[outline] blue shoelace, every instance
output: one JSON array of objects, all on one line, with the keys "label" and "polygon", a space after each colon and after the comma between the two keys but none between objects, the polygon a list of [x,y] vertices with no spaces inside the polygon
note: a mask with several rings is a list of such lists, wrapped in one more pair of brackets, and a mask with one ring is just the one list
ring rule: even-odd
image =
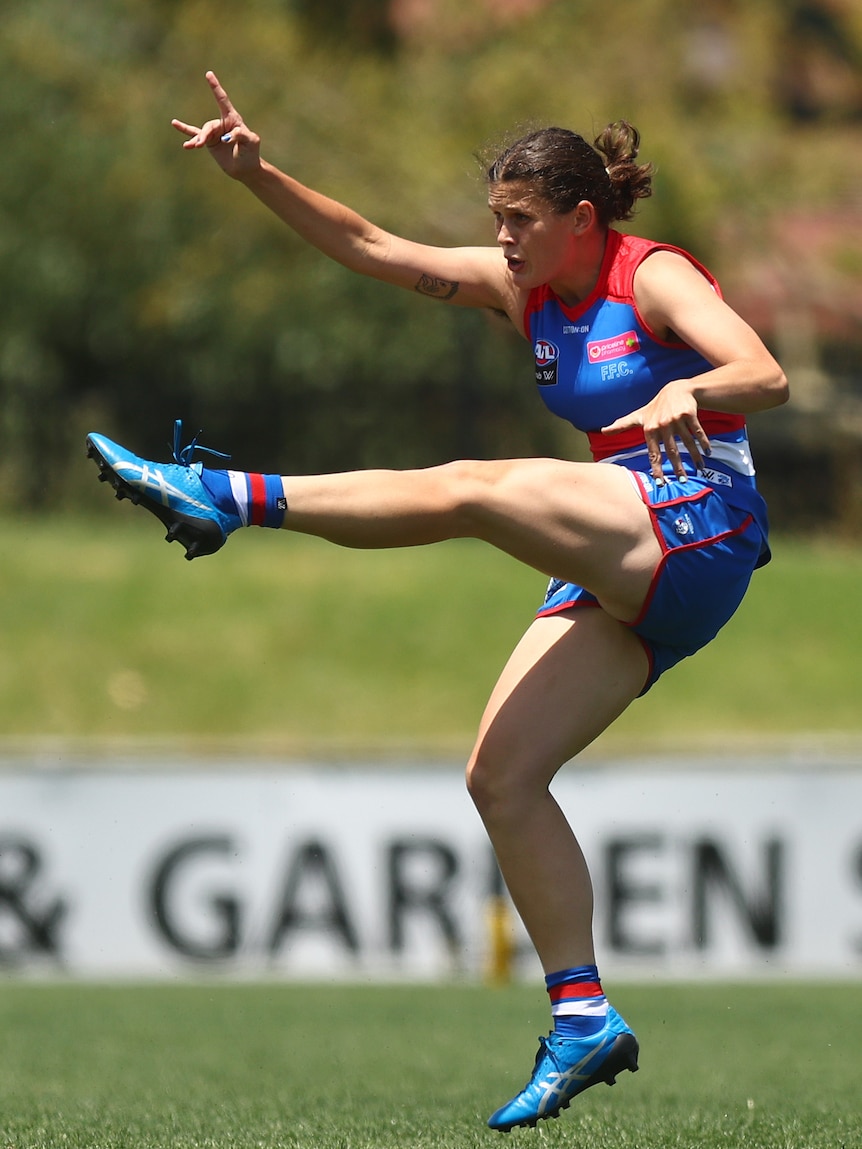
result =
[{"label": "blue shoelace", "polygon": [[202,452],[224,460],[230,459],[230,455],[202,445],[198,441],[202,431],[199,431],[185,447],[181,447],[182,437],[182,419],[177,419],[174,424],[173,457],[176,463],[187,467],[191,466],[195,451]]}]

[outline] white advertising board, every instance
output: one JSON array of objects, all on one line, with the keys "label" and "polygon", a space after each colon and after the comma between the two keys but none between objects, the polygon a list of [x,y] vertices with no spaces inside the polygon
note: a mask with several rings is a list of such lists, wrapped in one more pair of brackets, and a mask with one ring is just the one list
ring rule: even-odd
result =
[{"label": "white advertising board", "polygon": [[[8,769],[0,773],[0,968],[20,974],[64,974],[90,978],[222,976],[316,978],[432,978],[481,976],[488,954],[487,906],[499,880],[489,845],[457,770],[307,768],[167,769],[46,772]],[[605,977],[802,975],[853,976],[862,973],[862,772],[822,767],[789,772],[725,770],[719,764],[693,773],[620,767],[565,771],[553,787],[590,860],[596,891],[596,933],[600,966]],[[539,967],[519,934],[515,972],[536,977]]]}]

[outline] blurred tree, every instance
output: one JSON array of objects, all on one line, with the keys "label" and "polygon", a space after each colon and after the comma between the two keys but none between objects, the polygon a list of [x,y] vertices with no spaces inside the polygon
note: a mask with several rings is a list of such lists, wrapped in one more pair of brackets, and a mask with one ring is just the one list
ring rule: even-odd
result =
[{"label": "blurred tree", "polygon": [[[642,129],[644,157],[658,164],[656,192],[632,227],[686,246],[716,271],[753,315],[765,315],[757,275],[783,238],[777,221],[816,203],[819,212],[844,211],[860,185],[862,155],[855,125],[827,118],[803,141],[775,86],[788,10],[781,0],[713,0],[695,7],[678,0],[618,0],[606,7],[575,0],[404,0],[363,4],[356,0],[247,0],[240,14],[223,0],[32,0],[7,12],[0,48],[0,96],[9,126],[0,183],[0,486],[6,506],[54,501],[80,476],[81,490],[96,489],[80,459],[82,435],[93,427],[128,437],[145,452],[163,451],[175,415],[216,446],[230,445],[237,466],[315,470],[375,464],[420,465],[455,456],[578,452],[582,446],[545,412],[533,393],[527,344],[487,316],[450,308],[351,275],[304,246],[202,155],[183,153],[170,116],[199,122],[213,114],[202,72],[214,66],[274,162],[398,232],[440,244],[493,242],[477,151],[534,124],[561,123],[593,136],[610,120],[627,117]],[[841,27],[858,52],[862,21],[849,10]],[[841,291],[862,274],[845,253]]]},{"label": "blurred tree", "polygon": [[390,0],[289,0],[285,7],[297,13],[314,38],[329,45],[349,43],[354,50],[390,53],[395,47],[397,42],[395,29],[390,14]]},{"label": "blurred tree", "polygon": [[781,106],[792,119],[803,123],[834,119],[858,120],[862,115],[862,52],[850,33],[848,14],[839,0],[792,0],[787,6],[779,47],[779,67],[776,77],[776,96]]}]

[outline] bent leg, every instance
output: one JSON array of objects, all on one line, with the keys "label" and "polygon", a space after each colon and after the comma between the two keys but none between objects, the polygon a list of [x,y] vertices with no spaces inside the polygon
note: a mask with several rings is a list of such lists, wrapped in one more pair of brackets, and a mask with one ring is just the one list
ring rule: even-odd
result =
[{"label": "bent leg", "polygon": [[585,607],[535,621],[512,654],[490,698],[468,768],[468,787],[489,835],[510,894],[546,972],[595,963],[592,935],[593,896],[588,867],[572,830],[548,788],[559,768],[593,741],[638,696],[648,672],[648,658],[635,635],[601,609]]},{"label": "bent leg", "polygon": [[545,574],[586,586],[613,616],[630,622],[640,609],[661,554],[646,507],[625,469],[611,465],[575,463],[549,459],[464,461],[415,471],[361,471],[331,475],[282,478],[288,509],[283,525],[286,529],[319,536],[346,547],[375,548],[420,545],[457,537],[480,538]]}]

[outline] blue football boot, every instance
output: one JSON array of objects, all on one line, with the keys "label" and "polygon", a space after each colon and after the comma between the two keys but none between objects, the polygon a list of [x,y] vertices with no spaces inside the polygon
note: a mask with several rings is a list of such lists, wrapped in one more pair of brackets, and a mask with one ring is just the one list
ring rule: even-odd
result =
[{"label": "blue football boot", "polygon": [[624,1070],[637,1071],[639,1046],[635,1036],[617,1012],[610,1006],[604,1028],[588,1038],[564,1038],[553,1034],[539,1039],[540,1045],[531,1079],[521,1092],[489,1117],[488,1124],[492,1129],[506,1132],[517,1126],[535,1127],[539,1120],[558,1117],[576,1095],[601,1082],[613,1085],[617,1075]]},{"label": "blue football boot", "polygon": [[150,511],[167,527],[166,542],[180,541],[186,548],[186,560],[213,553],[224,545],[228,535],[242,524],[238,515],[218,509],[201,480],[202,463],[191,463],[194,451],[204,451],[224,459],[229,456],[199,445],[196,436],[187,447],[180,448],[182,425],[177,419],[174,431],[173,463],[158,463],[145,460],[101,435],[93,433],[87,436],[87,453],[100,469],[99,479],[112,485],[118,499],[126,498]]}]

